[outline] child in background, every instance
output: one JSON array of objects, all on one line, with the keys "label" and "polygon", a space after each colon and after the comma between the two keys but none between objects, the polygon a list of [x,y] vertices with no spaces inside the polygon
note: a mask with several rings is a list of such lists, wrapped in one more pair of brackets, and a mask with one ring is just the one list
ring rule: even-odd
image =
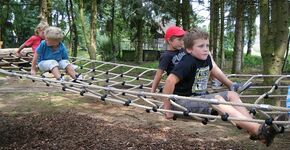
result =
[{"label": "child in background", "polygon": [[168,76],[169,75],[171,71],[178,62],[182,57],[184,55],[183,50],[183,37],[185,33],[185,32],[182,28],[175,26],[170,26],[166,31],[165,36],[164,38],[167,43],[167,49],[161,56],[159,61],[159,65],[154,78],[152,85],[151,92],[154,93],[155,93],[159,83],[162,77],[162,73],[163,74],[165,70]]},{"label": "child in background", "polygon": [[67,50],[64,44],[61,42],[64,36],[61,29],[57,27],[49,27],[44,31],[45,40],[41,41],[40,45],[37,48],[32,61],[31,74],[34,75],[36,74],[36,63],[37,63],[40,70],[43,71],[51,71],[51,72],[57,80],[61,80],[62,82],[61,74],[59,68],[64,69],[65,69],[67,73],[71,78],[75,79],[77,78],[76,74],[72,65],[69,61]]},{"label": "child in background", "polygon": [[35,29],[35,35],[32,36],[19,47],[16,53],[16,56],[20,57],[21,55],[21,51],[26,47],[30,47],[32,48],[32,52],[35,53],[37,47],[44,38],[44,30],[48,27],[49,27],[48,23],[43,21],[41,21],[37,26]]}]

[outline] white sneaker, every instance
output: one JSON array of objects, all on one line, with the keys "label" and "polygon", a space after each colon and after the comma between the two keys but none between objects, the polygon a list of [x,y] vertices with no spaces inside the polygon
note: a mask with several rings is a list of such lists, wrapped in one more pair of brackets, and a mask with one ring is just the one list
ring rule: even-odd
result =
[{"label": "white sneaker", "polygon": [[79,68],[79,66],[77,65],[72,64],[73,69],[75,70]]},{"label": "white sneaker", "polygon": [[84,77],[80,74],[79,76],[78,74],[77,80],[82,80],[83,78]]},{"label": "white sneaker", "polygon": [[63,81],[67,81],[67,82],[71,80],[72,79],[68,76],[64,76],[62,77]]},{"label": "white sneaker", "polygon": [[64,81],[64,77],[62,77],[58,79],[56,80],[62,82]]}]

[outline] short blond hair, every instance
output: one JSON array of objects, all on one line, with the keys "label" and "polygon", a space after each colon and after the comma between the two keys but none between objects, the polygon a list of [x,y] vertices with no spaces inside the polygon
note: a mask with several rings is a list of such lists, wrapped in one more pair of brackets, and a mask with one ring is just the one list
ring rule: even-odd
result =
[{"label": "short blond hair", "polygon": [[39,35],[39,30],[44,30],[49,27],[48,23],[44,21],[42,21],[36,26],[35,30],[35,34],[38,35]]},{"label": "short blond hair", "polygon": [[198,28],[194,28],[192,29],[187,32],[186,33],[184,36],[183,41],[184,39],[184,46],[185,48],[189,48],[193,47],[195,40],[202,39],[208,40],[207,39],[209,38],[209,34],[205,31],[201,30],[203,29]]},{"label": "short blond hair", "polygon": [[47,39],[57,40],[61,41],[62,40],[64,36],[62,30],[60,28],[51,26],[46,29],[44,34]]}]

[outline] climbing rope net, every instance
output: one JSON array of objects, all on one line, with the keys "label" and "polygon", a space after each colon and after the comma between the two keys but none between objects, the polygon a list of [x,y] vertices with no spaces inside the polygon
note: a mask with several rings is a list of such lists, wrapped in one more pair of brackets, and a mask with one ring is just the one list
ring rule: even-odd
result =
[{"label": "climbing rope net", "polygon": [[[269,125],[273,125],[277,131],[282,132],[284,131],[284,126],[290,126],[290,121],[275,121],[273,116],[276,115],[289,113],[290,109],[282,106],[276,106],[264,104],[264,101],[270,98],[272,100],[276,98],[278,102],[282,99],[286,99],[290,75],[260,75],[232,74],[228,75],[229,79],[252,84],[250,88],[243,92],[239,93],[242,100],[246,99],[247,103],[240,104],[231,102],[221,102],[215,99],[205,99],[197,97],[187,97],[175,95],[170,95],[158,93],[151,93],[150,90],[153,78],[155,74],[155,69],[151,69],[143,67],[102,61],[96,61],[80,58],[71,58],[71,61],[77,69],[76,70],[83,78],[74,80],[65,75],[65,81],[59,81],[46,75],[50,73],[39,73],[35,76],[30,75],[30,69],[32,57],[32,53],[27,53],[21,57],[17,57],[14,52],[8,51],[5,53],[0,53],[0,73],[11,76],[16,76],[20,78],[30,79],[34,82],[36,81],[45,83],[48,87],[49,85],[60,87],[64,91],[68,91],[78,93],[82,96],[87,96],[95,98],[102,101],[108,101],[126,106],[133,106],[144,110],[149,113],[154,112],[159,114],[163,114],[166,112],[170,112],[178,115],[182,115],[189,119],[192,118],[200,121],[204,124],[220,119],[224,121],[241,121],[261,123],[265,123]],[[194,113],[190,112],[185,108],[173,102],[177,99],[182,99],[190,101],[204,102],[216,105],[220,104],[246,107],[254,115],[258,113],[262,115],[258,117],[264,119],[246,119],[228,116],[227,114],[219,116],[215,115]],[[178,107],[180,110],[169,110],[163,109],[161,98],[168,98],[174,106]],[[211,93],[226,90],[223,86],[216,87],[209,85],[209,92]],[[274,84],[270,86],[263,86],[262,83],[263,78],[273,78]],[[164,84],[162,80],[160,84]]]}]

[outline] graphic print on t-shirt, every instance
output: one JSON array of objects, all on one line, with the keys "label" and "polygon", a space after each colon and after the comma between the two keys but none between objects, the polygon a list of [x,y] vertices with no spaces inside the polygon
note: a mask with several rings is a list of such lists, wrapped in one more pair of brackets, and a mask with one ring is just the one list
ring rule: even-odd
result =
[{"label": "graphic print on t-shirt", "polygon": [[174,64],[174,66],[178,64],[182,58],[186,53],[182,51],[182,52],[179,53],[172,58],[172,64]]},{"label": "graphic print on t-shirt", "polygon": [[196,94],[203,94],[205,93],[207,89],[207,85],[209,77],[209,71],[210,67],[209,66],[205,66],[207,67],[199,68],[197,69],[194,83],[193,86],[193,90],[192,92]]}]

